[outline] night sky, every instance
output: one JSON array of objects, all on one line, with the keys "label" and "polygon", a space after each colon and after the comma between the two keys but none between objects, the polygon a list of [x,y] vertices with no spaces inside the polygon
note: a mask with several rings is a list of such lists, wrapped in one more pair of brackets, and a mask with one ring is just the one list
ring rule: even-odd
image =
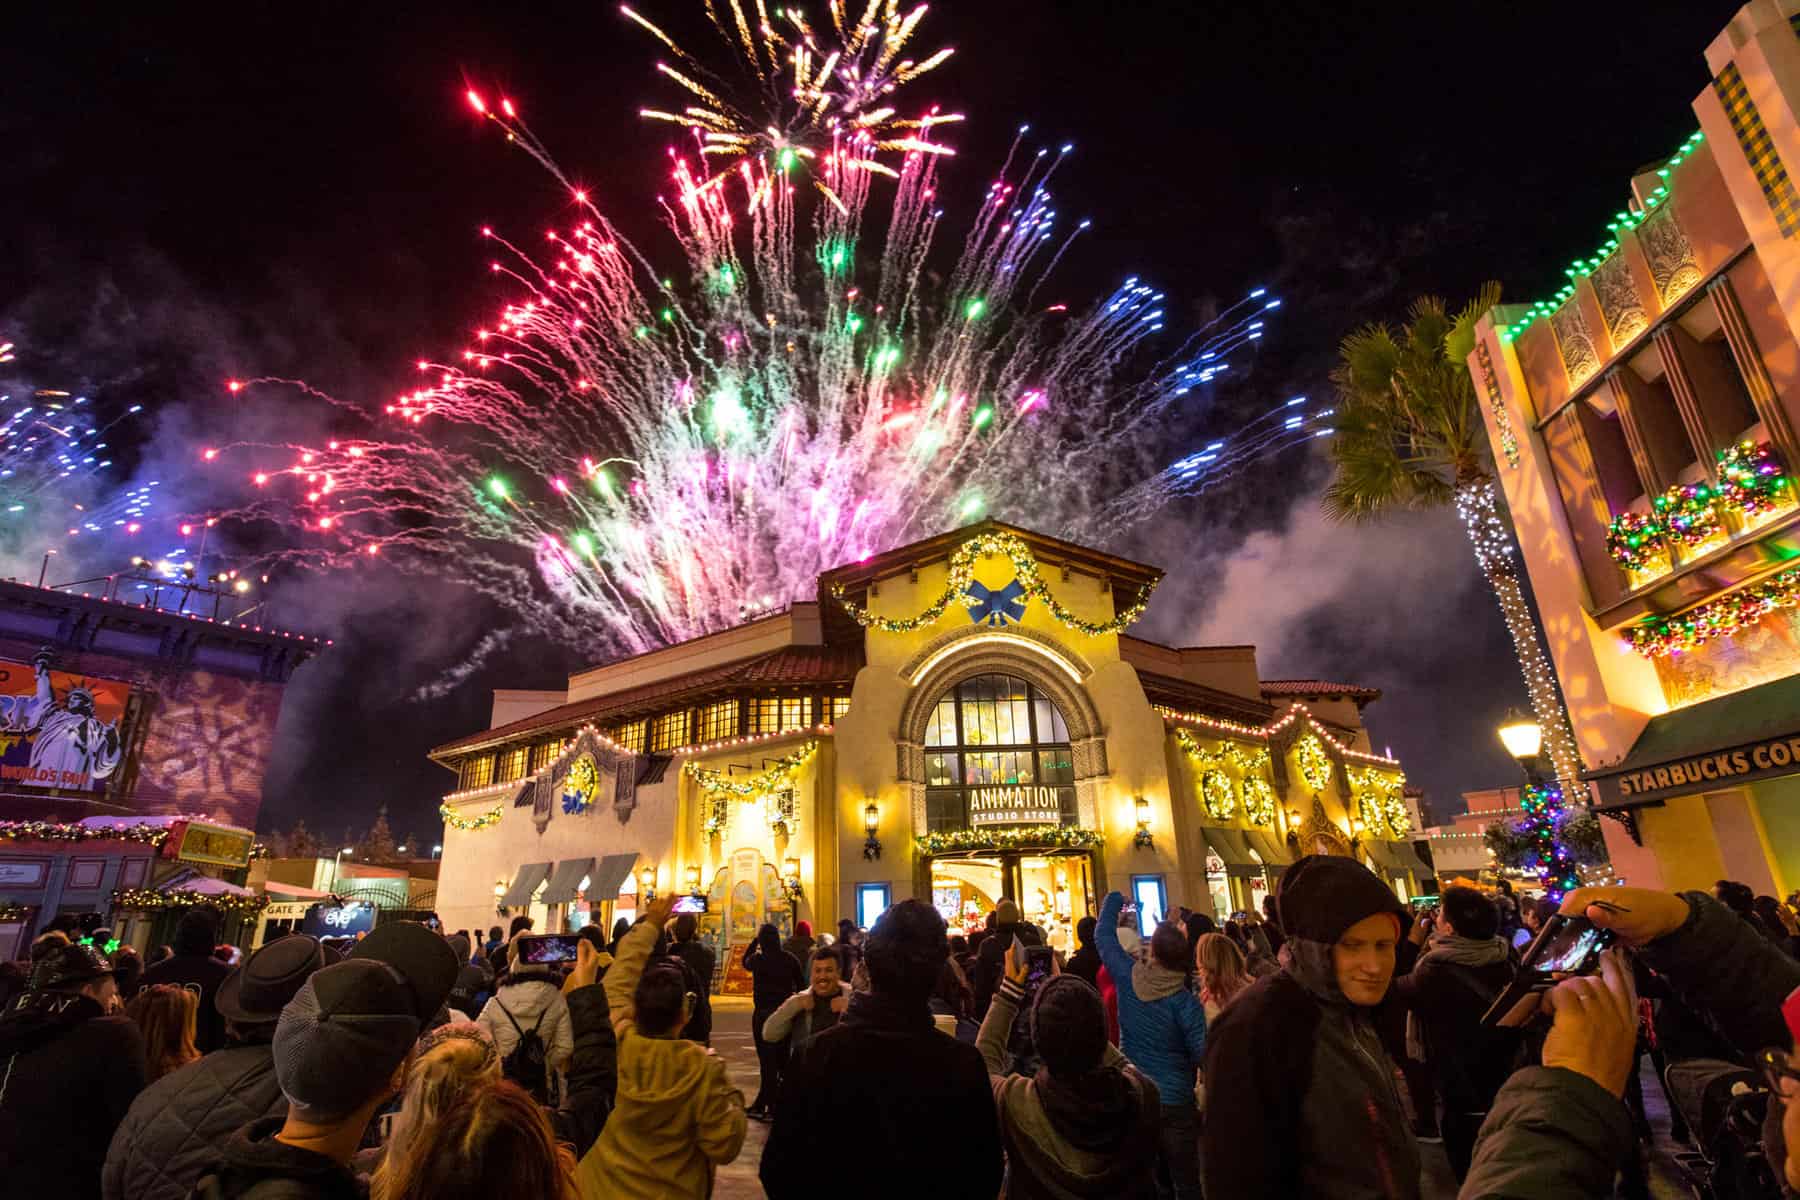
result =
[{"label": "night sky", "polygon": [[[483,223],[523,233],[564,217],[568,201],[549,177],[470,117],[461,94],[472,84],[517,98],[539,137],[639,245],[666,257],[673,247],[649,215],[669,131],[636,119],[639,104],[669,99],[652,78],[655,45],[606,3],[31,6],[12,12],[0,58],[1,245],[0,338],[21,344],[0,389],[63,387],[111,405],[145,403],[144,422],[118,441],[120,479],[162,479],[162,526],[221,502],[196,456],[224,424],[274,437],[321,434],[318,417],[228,400],[226,377],[292,376],[351,402],[379,404],[405,385],[412,360],[453,350],[497,300],[477,233]],[[1193,312],[1262,284],[1285,297],[1281,318],[1235,385],[1196,405],[1193,432],[1207,436],[1296,393],[1324,397],[1337,340],[1362,322],[1398,319],[1421,291],[1460,299],[1491,277],[1516,301],[1553,292],[1569,259],[1594,249],[1638,166],[1666,157],[1696,126],[1688,103],[1708,82],[1702,51],[1738,7],[1737,0],[1608,5],[1096,3],[962,0],[935,5],[921,39],[959,48],[914,96],[970,113],[944,187],[948,204],[980,196],[1019,124],[1077,150],[1058,182],[1061,207],[1094,218],[1092,234],[1058,279],[1078,299],[1140,273]],[[1110,550],[1161,564],[1171,573],[1139,634],[1182,644],[1256,643],[1264,677],[1324,677],[1380,687],[1386,695],[1366,713],[1377,747],[1391,747],[1444,813],[1464,790],[1513,781],[1492,728],[1524,695],[1503,625],[1452,514],[1424,514],[1365,529],[1332,528],[1316,515],[1323,456],[1303,448],[1177,509]],[[454,583],[379,573],[274,581],[274,622],[337,638],[291,685],[268,779],[261,826],[340,831],[387,803],[396,832],[428,834],[449,776],[424,758],[429,746],[485,726],[491,688],[554,686],[593,655],[521,640],[506,658],[446,689],[446,677],[502,615]],[[25,518],[0,533],[0,574],[33,575],[53,532]],[[683,29],[696,4],[644,0],[646,13]],[[259,547],[224,540],[219,566]]]}]

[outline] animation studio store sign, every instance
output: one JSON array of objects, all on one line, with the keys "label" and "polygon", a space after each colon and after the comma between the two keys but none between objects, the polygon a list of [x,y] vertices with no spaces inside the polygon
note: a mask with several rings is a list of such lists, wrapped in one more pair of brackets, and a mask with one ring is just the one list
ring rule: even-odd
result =
[{"label": "animation studio store sign", "polygon": [[1763,740],[1738,748],[1689,757],[1658,766],[1623,772],[1599,781],[1606,794],[1604,802],[1614,804],[1663,799],[1688,794],[1721,784],[1744,782],[1768,776],[1800,772],[1800,735]]},{"label": "animation studio store sign", "polygon": [[1065,788],[1020,785],[971,788],[969,792],[969,823],[975,827],[1052,824],[1059,824],[1062,819],[1064,793],[1072,790]]}]

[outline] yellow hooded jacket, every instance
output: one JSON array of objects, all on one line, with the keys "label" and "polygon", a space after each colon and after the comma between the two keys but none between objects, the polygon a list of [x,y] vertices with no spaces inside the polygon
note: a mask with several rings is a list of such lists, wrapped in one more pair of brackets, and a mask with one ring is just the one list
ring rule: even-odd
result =
[{"label": "yellow hooded jacket", "polygon": [[742,1093],[728,1085],[724,1062],[696,1043],[670,1038],[653,1038],[637,1033],[632,1004],[636,986],[661,930],[648,920],[632,929],[620,943],[617,959],[603,981],[617,1040],[617,1087],[615,1107],[601,1135],[581,1161],[578,1175],[582,1200],[662,1200],[691,1197],[702,1200],[712,1194],[715,1167],[735,1160],[746,1137],[747,1121]]}]

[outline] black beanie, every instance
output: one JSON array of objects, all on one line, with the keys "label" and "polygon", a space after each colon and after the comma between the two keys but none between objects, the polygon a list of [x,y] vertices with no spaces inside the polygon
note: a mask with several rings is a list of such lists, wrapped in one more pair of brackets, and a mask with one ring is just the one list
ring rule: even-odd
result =
[{"label": "black beanie", "polygon": [[1082,979],[1072,975],[1055,975],[1040,986],[1031,1008],[1031,1037],[1037,1054],[1053,1074],[1067,1077],[1091,1071],[1100,1064],[1108,1041],[1105,1010],[1099,993]]},{"label": "black beanie", "polygon": [[1308,855],[1297,860],[1281,875],[1276,895],[1279,922],[1285,936],[1334,945],[1348,928],[1373,914],[1386,911],[1397,917],[1399,934],[1403,937],[1411,924],[1411,916],[1390,888],[1362,864],[1353,859],[1334,855]]}]

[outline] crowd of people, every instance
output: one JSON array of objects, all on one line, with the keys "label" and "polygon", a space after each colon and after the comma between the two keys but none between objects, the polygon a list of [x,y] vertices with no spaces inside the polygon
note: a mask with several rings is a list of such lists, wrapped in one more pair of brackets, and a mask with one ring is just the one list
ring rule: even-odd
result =
[{"label": "crowd of people", "polygon": [[[104,930],[53,929],[32,943],[30,962],[0,973],[0,1175],[11,1193],[133,1200],[330,1198],[516,1200],[708,1196],[756,1118],[770,1122],[758,1176],[773,1198],[848,1186],[858,1195],[950,1197],[1421,1197],[1421,1142],[1441,1141],[1464,1198],[1644,1195],[1641,1061],[1649,1054],[1671,1094],[1676,1136],[1700,1143],[1733,1135],[1679,1097],[1685,1072],[1729,1080],[1733,1111],[1759,1101],[1760,1140],[1734,1176],[1772,1196],[1800,1184],[1800,1058],[1800,965],[1793,907],[1724,880],[1710,894],[1581,888],[1556,903],[1456,886],[1417,918],[1376,876],[1350,858],[1307,856],[1286,870],[1268,909],[1223,924],[1185,910],[1146,929],[1118,892],[1079,925],[1066,962],[1008,900],[972,936],[953,936],[930,904],[902,900],[865,932],[845,923],[834,936],[763,926],[740,960],[751,977],[760,1091],[748,1106],[711,1047],[714,952],[666,897],[612,931],[583,930],[571,966],[538,965],[520,953],[531,923],[446,936],[429,923],[391,922],[343,944],[291,933],[244,957],[218,945],[219,915],[203,907],[184,914],[172,945],[140,958]],[[1522,948],[1558,913],[1584,917],[1617,938],[1591,971],[1545,981],[1535,1025],[1481,1019],[1516,980]]]}]

